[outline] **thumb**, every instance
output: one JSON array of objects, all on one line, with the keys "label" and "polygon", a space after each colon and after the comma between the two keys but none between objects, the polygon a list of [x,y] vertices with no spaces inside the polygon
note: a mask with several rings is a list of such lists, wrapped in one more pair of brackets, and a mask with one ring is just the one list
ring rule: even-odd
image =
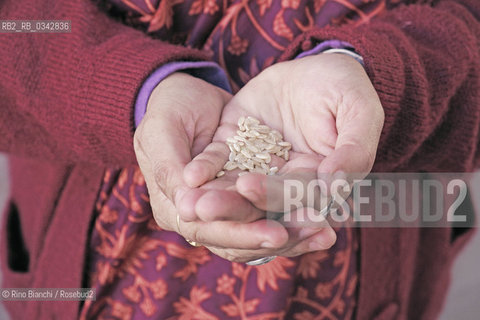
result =
[{"label": "thumb", "polygon": [[[318,167],[317,172],[318,177],[325,176],[329,177],[329,183],[340,177],[348,182],[350,191],[355,180],[360,180],[365,178],[370,172],[374,163],[384,120],[384,112],[376,93],[372,90],[370,95],[363,96],[361,99],[354,99],[355,103],[348,108],[342,106],[337,114],[336,125],[338,133],[335,149],[322,161]],[[345,196],[345,194],[339,196]]]},{"label": "thumb", "polygon": [[353,189],[355,182],[364,179],[369,173],[373,165],[374,157],[363,148],[357,145],[344,145],[334,151],[322,161],[317,170],[317,179],[325,181],[328,187],[327,191],[334,203],[332,208],[336,208],[347,200]]},{"label": "thumb", "polygon": [[366,176],[369,173],[373,166],[384,121],[384,113],[383,108],[373,86],[368,82],[363,89],[348,95],[343,99],[344,102],[338,108],[335,123],[338,134],[334,150],[323,160],[318,169],[318,173],[323,173],[332,174],[339,171],[343,171],[347,174],[356,173]]},{"label": "thumb", "polygon": [[317,170],[317,175],[319,176],[332,175],[338,172],[343,172],[347,174],[354,174],[361,178],[365,177],[370,171],[374,163],[375,155],[370,152],[363,147],[358,145],[344,145],[336,149],[321,162]]}]

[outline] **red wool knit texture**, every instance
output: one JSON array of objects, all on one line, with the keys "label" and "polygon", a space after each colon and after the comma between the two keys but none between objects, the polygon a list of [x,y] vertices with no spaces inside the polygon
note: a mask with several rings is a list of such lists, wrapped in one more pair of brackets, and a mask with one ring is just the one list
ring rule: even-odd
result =
[{"label": "red wool knit texture", "polygon": [[[12,198],[18,208],[26,248],[30,257],[28,270],[21,272],[8,269],[5,241],[1,240],[3,287],[81,287],[91,214],[105,166],[120,167],[136,163],[133,148],[133,106],[139,87],[152,71],[169,61],[196,61],[209,60],[205,53],[155,40],[110,18],[90,1],[5,0],[0,3],[0,20],[29,19],[72,20],[72,32],[64,34],[0,34],[0,151],[11,154]],[[379,95],[385,111],[385,120],[374,171],[471,171],[480,166],[480,53],[480,2],[476,0],[444,0],[434,4],[402,5],[357,27],[351,25],[310,30],[293,41],[281,58],[286,60],[324,40],[337,39],[349,42],[364,59],[366,71]],[[391,319],[397,313],[399,319],[434,319],[438,313],[448,282],[448,266],[466,238],[450,243],[450,230],[386,229],[361,230],[361,256],[359,301],[356,315],[358,319]],[[73,319],[78,315],[79,302],[59,302],[19,301],[8,305],[13,319]],[[3,237],[7,232],[5,223],[0,233]],[[434,266],[422,274],[424,265]]]}]

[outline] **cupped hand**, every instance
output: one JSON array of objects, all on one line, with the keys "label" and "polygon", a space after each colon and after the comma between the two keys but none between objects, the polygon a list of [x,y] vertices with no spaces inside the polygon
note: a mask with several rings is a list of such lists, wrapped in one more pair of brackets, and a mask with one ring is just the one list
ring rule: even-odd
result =
[{"label": "cupped hand", "polygon": [[[190,187],[200,187],[183,194],[180,213],[184,221],[191,221],[199,218],[204,221],[257,221],[265,217],[265,211],[279,211],[279,201],[270,201],[272,190],[283,193],[283,179],[272,179],[260,174],[253,174],[237,177],[237,172],[230,172],[222,178],[214,179],[228,158],[229,150],[225,144],[226,138],[235,135],[238,119],[242,116],[252,116],[283,134],[284,140],[291,143],[290,161],[286,162],[275,158],[276,165],[281,167],[279,174],[293,173],[300,170],[313,172],[317,178],[331,178],[340,173],[350,181],[349,175],[360,179],[370,172],[374,162],[377,147],[384,120],[384,112],[376,92],[362,66],[353,58],[340,54],[322,54],[277,64],[263,71],[236,94],[224,109],[219,127],[210,145],[190,163],[186,167],[184,173],[185,180]],[[297,225],[289,229],[289,238],[279,252],[290,255],[288,249],[298,253],[313,246],[304,244],[316,236],[314,232],[309,232],[307,237],[301,236],[299,231],[306,226]],[[321,232],[328,227],[323,223]],[[335,235],[328,231],[333,241]],[[319,226],[311,225],[309,229],[314,229]],[[283,199],[281,193],[277,199]],[[331,245],[332,241],[323,241]]]},{"label": "cupped hand", "polygon": [[225,91],[200,79],[184,73],[174,73],[159,83],[152,93],[149,99],[146,112],[134,135],[134,147],[138,163],[145,178],[155,219],[159,226],[167,230],[176,230],[175,216],[170,216],[162,211],[164,201],[170,201],[174,207],[183,193],[189,189],[183,178],[183,172],[186,165],[210,143],[217,128],[222,110],[227,102],[231,99],[231,95]]},{"label": "cupped hand", "polygon": [[[138,162],[145,179],[155,220],[162,229],[175,231],[187,239],[193,240],[206,246],[214,253],[226,259],[242,262],[252,260],[264,255],[269,255],[272,247],[282,246],[288,237],[284,227],[275,221],[253,221],[249,222],[221,221],[204,222],[198,221],[187,223],[181,220],[177,223],[178,203],[183,194],[189,190],[183,179],[183,172],[186,165],[210,143],[217,128],[222,110],[231,97],[228,93],[204,81],[182,73],[176,73],[163,80],[153,91],[149,100],[146,113],[135,133],[134,146]],[[319,236],[320,242],[323,236]]]},{"label": "cupped hand", "polygon": [[[270,252],[268,248],[281,246],[285,242],[287,237],[284,227],[273,221],[253,221],[249,223],[226,221],[216,221],[208,222],[198,221],[186,223],[181,220],[177,223],[177,206],[182,195],[190,189],[183,180],[183,172],[186,165],[210,143],[218,126],[222,109],[232,96],[228,93],[204,81],[182,73],[177,73],[171,75],[160,83],[151,94],[145,115],[135,133],[134,144],[137,160],[146,182],[155,221],[162,229],[175,231],[184,237],[205,245],[216,254],[226,259],[242,262],[247,261]],[[256,254],[242,253],[249,250],[254,250]]]}]

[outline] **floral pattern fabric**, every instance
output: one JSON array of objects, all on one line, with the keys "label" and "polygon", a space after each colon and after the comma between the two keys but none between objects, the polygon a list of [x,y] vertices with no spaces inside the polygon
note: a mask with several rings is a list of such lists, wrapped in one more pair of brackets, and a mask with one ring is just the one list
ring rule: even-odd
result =
[{"label": "floral pattern fabric", "polygon": [[203,247],[191,247],[179,234],[161,230],[154,221],[149,203],[144,179],[137,166],[119,171],[107,170],[96,206],[97,214],[90,243],[90,286],[96,289],[97,301],[86,301],[81,314],[81,319],[216,319],[350,319],[354,311],[357,280],[357,245],[353,228],[337,229],[338,242],[329,250],[311,253],[295,258],[278,257],[270,263],[260,266],[250,266],[240,263],[233,263],[213,255]]},{"label": "floral pattern fabric", "polygon": [[[95,209],[95,219],[89,245],[89,285],[97,290],[97,301],[86,301],[81,310],[81,319],[305,319],[350,319],[354,311],[357,282],[357,259],[358,247],[354,230],[350,228],[337,229],[337,242],[331,249],[308,254],[294,258],[279,257],[266,265],[254,266],[229,262],[214,255],[203,247],[193,248],[180,236],[173,232],[161,230],[153,219],[143,176],[137,166],[120,170],[107,170]],[[153,37],[173,43],[204,50],[226,70],[234,92],[265,68],[275,63],[280,55],[296,36],[312,28],[332,25],[365,23],[399,1],[392,0],[120,0],[102,0],[111,14],[119,15],[128,24],[141,29]]]},{"label": "floral pattern fabric", "polygon": [[108,7],[114,7],[116,12],[122,12],[126,22],[143,30],[153,37],[190,47],[202,49],[210,53],[213,60],[219,63],[227,72],[231,80],[232,87],[235,92],[262,70],[275,63],[280,55],[295,37],[313,28],[329,25],[356,24],[363,24],[400,2],[399,0],[99,0],[106,1]]}]

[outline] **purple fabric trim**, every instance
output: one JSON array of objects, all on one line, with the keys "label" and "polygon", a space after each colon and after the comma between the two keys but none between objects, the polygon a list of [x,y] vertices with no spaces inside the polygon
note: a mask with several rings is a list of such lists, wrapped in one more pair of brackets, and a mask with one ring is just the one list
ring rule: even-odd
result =
[{"label": "purple fabric trim", "polygon": [[[228,81],[227,75],[219,65],[213,62],[172,62],[162,66],[152,73],[143,84],[136,99],[134,118],[136,127],[139,125],[146,111],[148,100],[154,88],[164,79],[171,74],[178,71],[184,72],[196,77],[200,78],[229,92],[232,92],[231,88]],[[319,44],[315,47],[298,55],[295,60],[306,56],[318,54],[330,49],[344,49],[354,51],[352,45],[347,42],[336,40],[327,40]]]},{"label": "purple fabric trim", "polygon": [[319,54],[326,50],[331,49],[346,49],[354,51],[353,46],[347,42],[339,40],[328,40],[322,42],[312,49],[309,50],[301,53],[294,59],[298,59],[306,56]]},{"label": "purple fabric trim", "polygon": [[297,59],[302,58],[307,56],[314,55],[321,53],[338,53],[345,54],[350,56],[356,60],[364,67],[363,57],[356,53],[352,45],[347,42],[342,41],[338,40],[328,40],[322,42],[312,49],[301,53],[294,58]]},{"label": "purple fabric trim", "polygon": [[211,62],[173,62],[166,64],[154,71],[146,80],[141,87],[136,100],[134,113],[135,127],[138,127],[146,111],[148,101],[151,94],[155,87],[164,79],[171,74],[178,71],[184,72],[196,77],[200,78],[229,92],[232,91],[226,74],[217,63]]},{"label": "purple fabric trim", "polygon": [[364,66],[363,58],[360,55],[353,51],[348,49],[336,48],[331,48],[333,49],[329,49],[322,52],[325,53],[338,53],[342,54],[347,55],[353,58],[357,61],[363,66]]}]

